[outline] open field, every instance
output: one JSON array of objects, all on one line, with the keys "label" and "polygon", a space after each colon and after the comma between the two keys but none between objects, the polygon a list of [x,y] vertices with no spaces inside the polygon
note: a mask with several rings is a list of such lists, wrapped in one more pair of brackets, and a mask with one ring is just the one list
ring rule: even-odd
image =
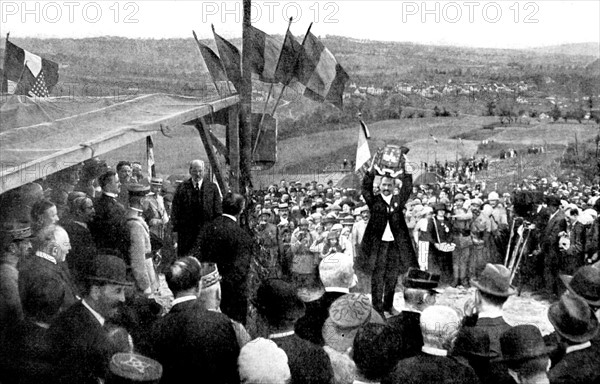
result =
[{"label": "open field", "polygon": [[[441,161],[454,161],[456,157],[482,156],[486,155],[493,160],[498,158],[500,151],[511,147],[520,150],[530,145],[546,145],[550,152],[542,156],[524,156],[520,164],[522,172],[542,171],[549,166],[552,160],[560,156],[566,145],[575,140],[575,133],[580,143],[593,138],[598,132],[597,125],[590,123],[533,123],[525,127],[507,127],[490,130],[482,127],[497,118],[492,117],[460,116],[456,117],[390,120],[369,124],[371,136],[370,145],[372,153],[387,143],[406,145],[411,149],[409,156],[411,161],[432,163],[436,158]],[[285,175],[305,174],[310,175],[339,171],[343,160],[353,161],[355,157],[358,123],[352,128],[322,132],[278,141],[278,162],[272,169],[256,173],[262,179],[270,178],[277,180]],[[158,173],[162,175],[176,174],[186,174],[188,160],[195,158],[207,159],[200,139],[196,129],[190,126],[174,127],[172,138],[159,135],[155,136],[155,155]],[[111,165],[122,159],[143,161],[145,157],[145,143],[139,142],[112,152],[107,157]],[[489,179],[507,177],[514,181],[519,165],[517,158],[494,162],[489,173]],[[216,127],[214,133],[224,141],[224,128]],[[489,145],[485,146],[480,144],[483,139],[491,140]],[[431,139],[430,134],[438,138],[438,145]],[[457,137],[463,138],[463,146],[458,142]]]}]

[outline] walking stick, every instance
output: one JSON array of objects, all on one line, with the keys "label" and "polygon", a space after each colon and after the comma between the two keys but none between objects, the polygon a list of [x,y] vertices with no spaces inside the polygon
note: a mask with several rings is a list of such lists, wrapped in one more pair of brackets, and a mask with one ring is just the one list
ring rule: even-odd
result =
[{"label": "walking stick", "polygon": [[529,236],[531,232],[531,230],[526,228],[527,232],[527,233],[523,242],[522,245],[517,261],[514,267],[511,271],[511,275],[510,277],[509,284],[512,283],[514,277],[519,269],[522,258]]},{"label": "walking stick", "polygon": [[515,223],[515,218],[513,218],[509,237],[509,241],[507,247],[506,255],[505,256],[504,265],[507,266],[508,261],[510,252],[511,244],[513,236],[514,229]]}]

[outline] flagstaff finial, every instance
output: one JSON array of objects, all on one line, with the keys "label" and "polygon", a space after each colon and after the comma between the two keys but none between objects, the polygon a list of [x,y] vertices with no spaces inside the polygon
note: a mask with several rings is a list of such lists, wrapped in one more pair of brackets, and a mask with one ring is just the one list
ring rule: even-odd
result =
[{"label": "flagstaff finial", "polygon": [[214,24],[211,24],[211,27],[214,34],[215,32]]},{"label": "flagstaff finial", "polygon": [[192,30],[194,38],[197,40],[197,36],[194,30]]}]

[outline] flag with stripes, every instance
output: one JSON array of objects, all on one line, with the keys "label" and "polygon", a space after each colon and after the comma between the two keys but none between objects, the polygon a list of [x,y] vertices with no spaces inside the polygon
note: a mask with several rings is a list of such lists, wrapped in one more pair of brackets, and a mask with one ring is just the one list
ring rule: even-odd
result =
[{"label": "flag with stripes", "polygon": [[206,45],[200,42],[197,37],[196,33],[192,31],[194,37],[196,41],[202,57],[206,65],[208,71],[213,81],[213,82],[222,81],[229,81],[226,74],[222,63],[220,59],[213,50]]},{"label": "flag with stripes", "polygon": [[147,167],[149,178],[156,177],[155,164],[154,153],[153,148],[154,148],[152,136],[147,136],[146,139],[146,145],[147,163]]},{"label": "flag with stripes", "polygon": [[433,135],[433,134],[428,135],[430,136],[432,140],[435,140],[433,141],[437,144],[438,143],[438,139],[434,136]]},{"label": "flag with stripes", "polygon": [[366,163],[371,159],[371,155],[368,143],[368,139],[370,139],[370,134],[367,126],[361,118],[360,125],[358,135],[358,141],[357,146],[355,167],[355,171],[357,171]]},{"label": "flag with stripes", "polygon": [[281,40],[271,36],[253,26],[249,26],[248,31],[250,35],[249,46],[243,48],[250,50],[245,57],[249,58],[252,73],[258,74],[261,81],[268,83],[274,83],[278,82],[275,75],[282,45]]},{"label": "flag with stripes", "polygon": [[220,58],[228,78],[233,84],[237,91],[240,92],[242,80],[241,69],[241,56],[239,50],[231,43],[216,33],[213,28],[214,37],[219,53]]},{"label": "flag with stripes", "polygon": [[345,86],[349,79],[348,75],[337,61],[334,56],[323,44],[318,38],[311,33],[309,28],[304,40],[300,54],[297,63],[296,71],[298,75],[299,82],[305,87],[303,94],[307,97],[319,102],[330,102],[337,107],[341,109],[343,105],[343,93]]},{"label": "flag with stripes", "polygon": [[19,47],[7,40],[6,42],[3,90],[11,94],[26,95],[32,97],[48,97],[53,88],[58,82],[59,77],[58,72],[59,67],[57,63],[43,58]]},{"label": "flag with stripes", "polygon": [[302,45],[297,41],[288,28],[283,44],[281,48],[276,69],[275,76],[278,82],[280,82],[285,85],[289,85],[291,81],[298,78],[296,70],[296,65],[299,55],[302,50]]}]

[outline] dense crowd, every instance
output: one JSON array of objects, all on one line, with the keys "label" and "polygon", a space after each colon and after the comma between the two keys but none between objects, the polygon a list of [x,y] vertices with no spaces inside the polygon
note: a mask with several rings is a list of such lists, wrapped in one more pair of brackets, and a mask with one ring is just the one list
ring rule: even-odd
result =
[{"label": "dense crowd", "polygon": [[[577,178],[570,180],[528,178],[511,191],[492,191],[472,176],[487,167],[487,160],[441,165],[447,180],[414,186],[410,168],[394,179],[364,172],[361,189],[336,188],[331,181],[325,184],[284,180],[246,196],[224,191],[206,177],[203,161],[191,161],[188,179],[145,177],[140,163],[119,162],[114,169],[97,158],[1,195],[0,262],[0,382],[6,383],[120,383],[124,382],[207,383],[600,383],[600,271],[598,267],[600,192],[599,184],[587,185]],[[551,303],[547,316],[555,331],[545,337],[534,325],[509,325],[502,314],[505,302],[524,288],[540,294]],[[463,308],[435,304],[437,295],[455,288],[471,295]]]}]

